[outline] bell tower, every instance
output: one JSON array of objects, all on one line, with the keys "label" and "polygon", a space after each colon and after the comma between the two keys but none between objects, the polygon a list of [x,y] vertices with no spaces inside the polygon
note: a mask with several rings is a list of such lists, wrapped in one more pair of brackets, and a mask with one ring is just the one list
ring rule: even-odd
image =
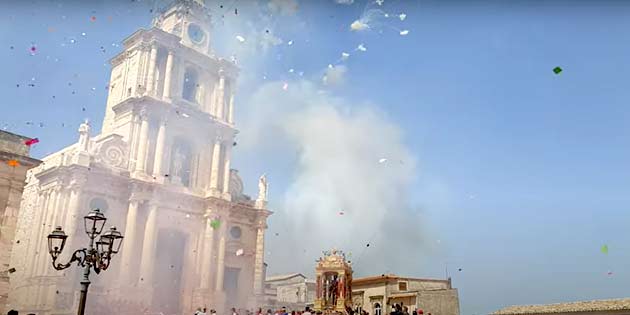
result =
[{"label": "bell tower", "polygon": [[196,50],[202,53],[209,54],[210,52],[211,17],[203,1],[199,0],[188,0],[179,2],[167,9],[153,20],[153,27],[158,28],[168,33],[173,34],[181,38],[181,44]]},{"label": "bell tower", "polygon": [[124,50],[111,60],[112,70],[102,134],[119,134],[129,143],[129,171],[132,177],[149,181],[176,184],[195,194],[229,199],[230,157],[236,131],[233,121],[234,88],[238,70],[234,63],[211,55],[211,17],[204,3],[198,0],[180,0],[163,10],[153,21],[151,29],[137,31],[123,41]]}]

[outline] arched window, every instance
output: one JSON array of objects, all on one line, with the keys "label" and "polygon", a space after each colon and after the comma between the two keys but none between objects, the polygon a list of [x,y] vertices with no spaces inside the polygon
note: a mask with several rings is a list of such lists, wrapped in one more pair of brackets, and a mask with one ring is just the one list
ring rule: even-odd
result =
[{"label": "arched window", "polygon": [[379,303],[375,303],[374,306],[374,315],[381,315],[381,305]]},{"label": "arched window", "polygon": [[191,181],[191,168],[192,148],[188,142],[181,138],[174,139],[171,155],[171,159],[169,176],[171,181],[176,184],[181,184],[187,187],[190,187]]},{"label": "arched window", "polygon": [[186,100],[194,103],[198,103],[199,85],[198,74],[194,69],[188,68],[185,73],[183,86],[182,97]]}]

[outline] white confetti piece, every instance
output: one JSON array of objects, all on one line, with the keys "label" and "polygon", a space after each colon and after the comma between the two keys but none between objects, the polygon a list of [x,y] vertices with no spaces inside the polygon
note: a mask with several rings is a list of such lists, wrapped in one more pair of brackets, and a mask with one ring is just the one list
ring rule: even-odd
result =
[{"label": "white confetti piece", "polygon": [[359,47],[358,45],[357,50],[365,52],[366,50],[367,52],[367,49],[364,44],[359,44]]},{"label": "white confetti piece", "polygon": [[283,87],[282,87],[284,91],[285,89],[285,92],[288,88],[288,83],[284,83]]},{"label": "white confetti piece", "polygon": [[242,256],[244,254],[244,250],[242,249],[238,249],[236,252],[236,256]]},{"label": "white confetti piece", "polygon": [[401,32],[400,30],[400,35],[403,36],[407,35],[409,32],[409,30],[402,30]]},{"label": "white confetti piece", "polygon": [[351,30],[356,31],[361,31],[369,28],[369,25],[360,20],[355,20],[350,26]]},{"label": "white confetti piece", "polygon": [[291,46],[293,43],[293,41],[291,40],[289,41],[288,41],[287,45]]},{"label": "white confetti piece", "polygon": [[349,58],[350,54],[345,52],[342,52],[341,57],[342,60],[347,60]]},{"label": "white confetti piece", "polygon": [[240,42],[243,43],[241,42],[245,42],[245,38],[239,35],[238,34],[235,38]]},{"label": "white confetti piece", "polygon": [[400,13],[402,14],[398,14],[400,15],[398,16],[401,21],[404,21],[406,18],[406,14],[404,13]]},{"label": "white confetti piece", "polygon": [[388,160],[386,158],[382,158],[377,161],[381,164],[386,162]]}]

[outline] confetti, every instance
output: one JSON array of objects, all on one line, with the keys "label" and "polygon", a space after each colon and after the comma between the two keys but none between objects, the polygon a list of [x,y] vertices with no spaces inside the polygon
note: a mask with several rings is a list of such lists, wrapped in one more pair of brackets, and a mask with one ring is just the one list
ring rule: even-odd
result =
[{"label": "confetti", "polygon": [[7,164],[12,167],[15,167],[20,165],[18,161],[16,160],[11,160],[7,161]]},{"label": "confetti", "polygon": [[345,212],[341,211],[340,210],[339,215],[344,215],[344,213]]},{"label": "confetti", "polygon": [[601,248],[601,252],[604,254],[608,254],[608,246],[606,245],[602,245]]},{"label": "confetti", "polygon": [[341,57],[341,59],[345,61],[346,60],[349,58],[350,54],[345,52],[342,52]]},{"label": "confetti", "polygon": [[409,32],[409,30],[402,30],[401,32],[400,30],[400,35],[403,36],[407,35]]},{"label": "confetti", "polygon": [[216,219],[213,219],[210,224],[213,229],[215,229],[219,228],[221,223],[220,220]]},{"label": "confetti", "polygon": [[398,16],[401,21],[404,21],[406,18],[406,14],[404,13],[400,13],[402,14],[398,14],[400,15]]},{"label": "confetti", "polygon": [[86,36],[87,34],[84,32],[81,33],[82,36]]},{"label": "confetti", "polygon": [[353,31],[361,31],[365,30],[369,28],[369,25],[366,23],[360,20],[356,20],[350,25],[350,29]]},{"label": "confetti", "polygon": [[291,40],[289,41],[288,41],[287,45],[291,46],[293,43],[293,41]]},{"label": "confetti", "polygon": [[31,54],[35,54],[37,50],[37,47],[34,45],[33,44],[30,48],[30,50]]},{"label": "confetti", "polygon": [[95,22],[96,20],[96,16],[91,16],[90,19],[91,22]]},{"label": "confetti", "polygon": [[236,256],[242,256],[244,254],[244,250],[242,249],[238,249],[236,252]]},{"label": "confetti", "polygon": [[364,44],[359,44],[359,46],[357,46],[356,50],[363,51],[363,52],[367,51],[367,49]]},{"label": "confetti", "polygon": [[[186,218],[190,218],[190,214],[186,214]],[[154,178],[155,180],[155,177]]]},{"label": "confetti", "polygon": [[457,270],[461,272],[462,270],[462,268],[460,268]]},{"label": "confetti", "polygon": [[381,164],[386,162],[388,160],[386,158],[382,158],[377,161]]},{"label": "confetti", "polygon": [[366,247],[369,247],[371,245],[368,243],[367,242]]},{"label": "confetti", "polygon": [[7,270],[9,272],[7,273],[12,273],[16,272],[16,269],[15,268],[11,268]]},{"label": "confetti", "polygon": [[282,89],[286,91],[288,88],[288,83],[285,82],[282,88],[284,88]]},{"label": "confetti", "polygon": [[32,138],[34,139],[30,139],[25,141],[25,145],[30,146],[39,142],[38,138]]},{"label": "confetti", "polygon": [[384,0],[377,0],[374,2],[380,6],[382,6],[384,4]]},{"label": "confetti", "polygon": [[608,271],[607,274],[608,275],[610,276],[614,274],[613,273],[612,271]]},{"label": "confetti", "polygon": [[559,74],[563,71],[562,68],[558,67],[555,67],[553,70],[553,71],[555,74]]},{"label": "confetti", "polygon": [[242,43],[245,42],[245,38],[239,35],[238,34],[235,38],[240,42]]}]

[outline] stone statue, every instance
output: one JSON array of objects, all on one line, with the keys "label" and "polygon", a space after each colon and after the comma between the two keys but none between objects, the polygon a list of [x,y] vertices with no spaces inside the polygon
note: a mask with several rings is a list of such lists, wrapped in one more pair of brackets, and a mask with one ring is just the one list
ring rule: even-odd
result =
[{"label": "stone statue", "polygon": [[327,300],[332,302],[332,305],[336,305],[337,300],[338,286],[338,282],[335,276],[330,282],[329,295],[329,299]]},{"label": "stone statue", "polygon": [[182,148],[177,148],[175,151],[173,162],[173,174],[171,174],[177,178],[181,178],[182,175],[183,165],[185,157],[181,149]]},{"label": "stone statue", "polygon": [[78,131],[79,133],[79,140],[78,142],[79,146],[79,150],[87,152],[89,149],[89,142],[90,128],[89,121],[86,119],[79,127]]},{"label": "stone statue", "polygon": [[264,174],[260,177],[259,182],[259,186],[258,184],[259,189],[258,200],[266,201],[267,199],[267,193],[268,185],[265,174]]}]

